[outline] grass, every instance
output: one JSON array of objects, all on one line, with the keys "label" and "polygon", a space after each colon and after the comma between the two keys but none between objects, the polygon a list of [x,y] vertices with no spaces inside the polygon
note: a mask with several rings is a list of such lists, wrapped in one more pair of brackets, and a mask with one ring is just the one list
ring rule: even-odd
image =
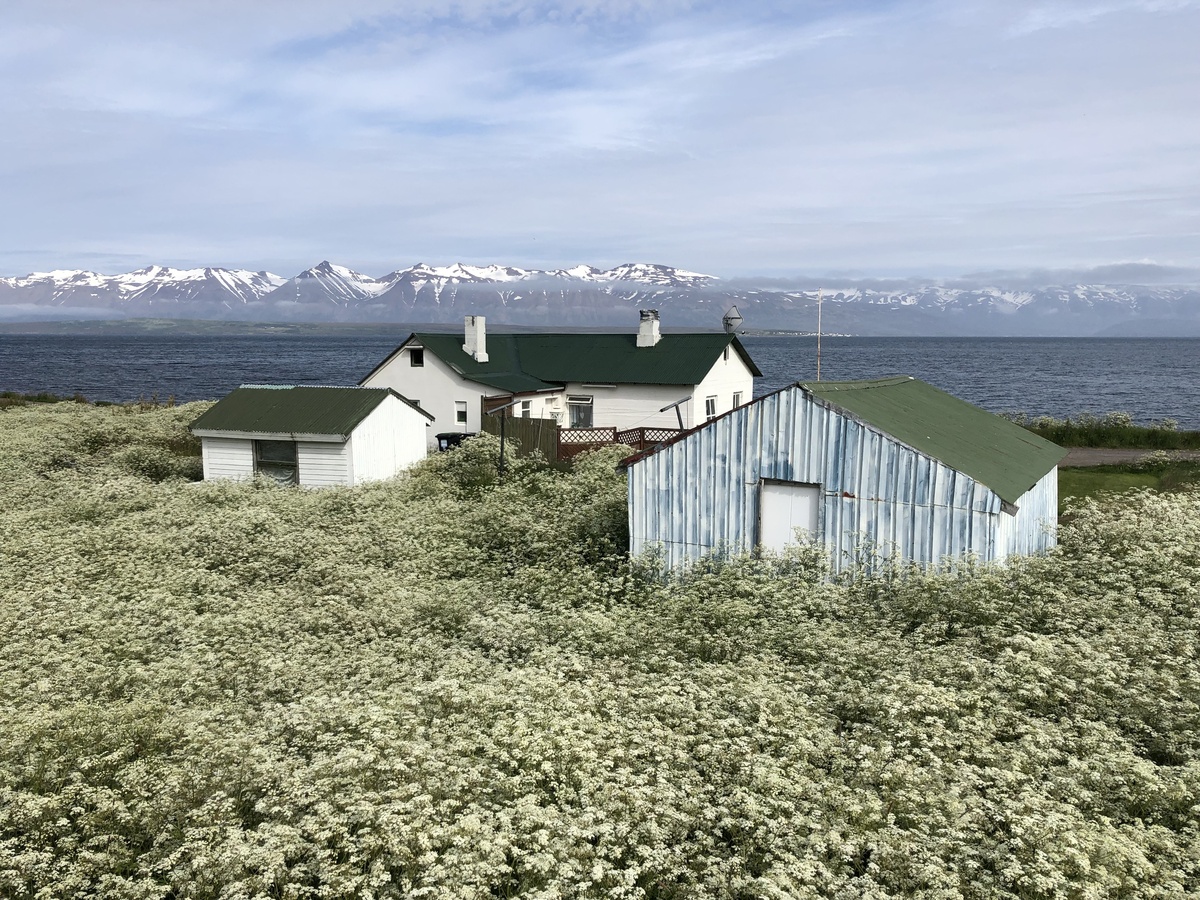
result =
[{"label": "grass", "polygon": [[1200,461],[1188,460],[1155,460],[1138,464],[1060,468],[1059,475],[1060,516],[1065,501],[1069,499],[1098,498],[1103,495],[1141,489],[1170,493],[1200,486]]}]

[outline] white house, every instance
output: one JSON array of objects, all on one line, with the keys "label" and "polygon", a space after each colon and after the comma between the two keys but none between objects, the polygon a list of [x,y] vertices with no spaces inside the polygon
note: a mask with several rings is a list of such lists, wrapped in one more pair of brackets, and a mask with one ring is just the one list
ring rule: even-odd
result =
[{"label": "white house", "polygon": [[568,428],[689,428],[752,400],[753,378],[762,374],[735,335],[723,333],[661,334],[658,311],[643,310],[638,333],[487,333],[483,316],[466,316],[463,334],[415,332],[360,382],[365,386],[390,388],[410,397],[435,416],[429,439],[442,432],[479,432],[484,401],[497,405],[515,400],[513,415],[554,420]]},{"label": "white house", "polygon": [[202,440],[204,480],[245,479],[261,474],[281,482],[313,487],[359,484],[366,481],[388,478],[426,456],[428,424],[432,416],[393,390],[358,387],[244,385],[223,398],[191,424],[190,430]]},{"label": "white house", "polygon": [[1053,548],[1057,518],[1057,465],[1067,451],[1007,421],[906,375],[866,381],[801,383],[771,393],[654,449],[627,458],[631,551],[635,554],[657,546],[672,569],[711,552],[744,552],[759,547],[775,550],[806,540],[826,548],[835,572],[890,557],[926,565],[969,554],[986,563]]}]

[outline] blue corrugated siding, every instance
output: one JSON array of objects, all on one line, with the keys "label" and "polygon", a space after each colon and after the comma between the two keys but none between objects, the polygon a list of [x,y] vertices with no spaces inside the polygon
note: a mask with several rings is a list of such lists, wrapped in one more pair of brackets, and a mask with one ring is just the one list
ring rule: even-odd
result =
[{"label": "blue corrugated siding", "polygon": [[822,484],[821,538],[837,571],[874,558],[896,555],[905,561],[931,563],[972,553],[984,562],[1051,548],[1057,508],[1057,478],[1055,469],[1021,499],[1017,517],[1001,512],[1001,501],[989,488],[856,420],[810,399],[798,387],[773,394],[723,417],[670,446],[631,465],[629,475],[631,547],[635,554],[652,545],[661,545],[668,566],[675,567],[715,549],[746,551],[757,542],[759,485],[762,478]]}]

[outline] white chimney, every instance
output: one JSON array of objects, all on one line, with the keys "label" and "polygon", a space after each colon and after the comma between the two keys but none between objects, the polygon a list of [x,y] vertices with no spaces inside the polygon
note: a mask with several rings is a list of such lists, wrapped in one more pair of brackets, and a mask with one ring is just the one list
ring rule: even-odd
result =
[{"label": "white chimney", "polygon": [[648,309],[640,311],[640,321],[637,342],[637,347],[653,347],[660,341],[660,330],[659,311]]},{"label": "white chimney", "polygon": [[464,340],[463,351],[479,362],[484,363],[488,362],[488,356],[486,349],[485,316],[464,316]]}]

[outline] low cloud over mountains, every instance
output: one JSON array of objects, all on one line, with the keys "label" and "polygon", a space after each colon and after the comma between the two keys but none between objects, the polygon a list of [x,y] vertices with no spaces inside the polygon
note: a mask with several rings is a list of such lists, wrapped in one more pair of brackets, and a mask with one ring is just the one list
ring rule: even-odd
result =
[{"label": "low cloud over mountains", "polygon": [[984,273],[948,281],[833,279],[720,279],[663,265],[632,263],[605,270],[587,266],[553,270],[533,270],[510,266],[412,265],[377,278],[325,261],[288,279],[268,272],[208,268],[183,270],[154,266],[112,276],[77,270],[62,270],[0,280],[0,321],[26,321],[142,317],[266,321],[458,323],[464,314],[483,314],[496,324],[569,326],[628,326],[639,307],[660,309],[666,328],[719,328],[724,310],[737,304],[748,328],[815,331],[819,296],[825,332],[890,335],[999,335],[1054,336],[1127,335],[1200,336],[1200,272],[1135,263],[1076,272]]}]

